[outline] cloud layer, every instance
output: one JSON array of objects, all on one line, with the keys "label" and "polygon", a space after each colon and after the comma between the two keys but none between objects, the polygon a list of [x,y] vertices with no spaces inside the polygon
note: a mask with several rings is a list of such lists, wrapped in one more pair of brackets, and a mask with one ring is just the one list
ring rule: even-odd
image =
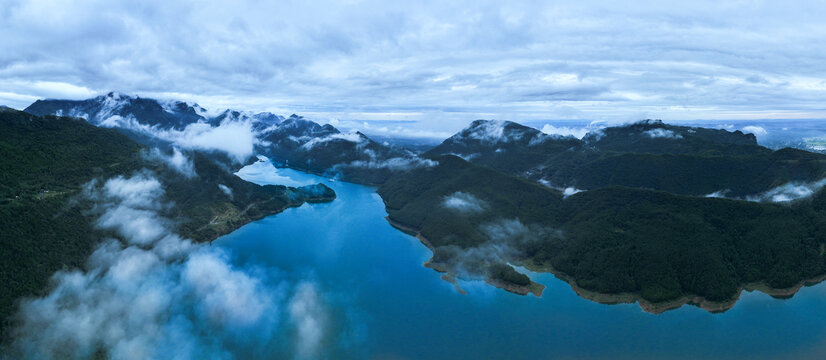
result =
[{"label": "cloud layer", "polygon": [[85,98],[112,90],[162,98],[194,99],[209,109],[234,108],[304,114],[315,120],[417,120],[420,130],[454,132],[476,117],[521,120],[579,119],[634,120],[645,118],[682,119],[825,118],[822,102],[826,89],[826,71],[821,63],[826,54],[826,27],[821,18],[826,4],[814,2],[716,1],[653,4],[641,1],[611,3],[592,1],[483,1],[392,3],[371,0],[363,1],[272,2],[248,1],[202,4],[176,0],[131,2],[90,0],[62,4],[44,0],[10,0],[0,5],[0,37],[7,40],[0,58],[0,102],[19,108],[38,98]]},{"label": "cloud layer", "polygon": [[53,288],[45,297],[24,300],[17,316],[12,352],[15,358],[49,359],[70,358],[92,358],[96,353],[119,359],[144,359],[151,358],[202,359],[290,357],[311,358],[319,355],[319,344],[330,334],[326,331],[327,305],[317,286],[307,281],[293,284],[262,271],[237,267],[231,263],[229,254],[218,247],[194,244],[171,231],[171,223],[160,214],[170,205],[163,202],[162,184],[146,171],[128,178],[116,177],[101,184],[94,182],[86,186],[84,195],[97,203],[92,211],[98,215],[97,227],[117,235],[102,243],[89,259],[85,270],[58,271],[52,278]]}]

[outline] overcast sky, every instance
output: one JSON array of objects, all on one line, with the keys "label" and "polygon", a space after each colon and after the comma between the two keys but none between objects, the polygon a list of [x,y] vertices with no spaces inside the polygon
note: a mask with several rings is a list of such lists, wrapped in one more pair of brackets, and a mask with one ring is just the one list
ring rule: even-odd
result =
[{"label": "overcast sky", "polygon": [[21,109],[37,98],[87,98],[113,90],[148,97],[194,101],[210,109],[270,110],[280,114],[299,113],[316,120],[417,120],[420,128],[455,130],[480,117],[522,121],[578,119],[620,121],[659,117],[666,120],[723,119],[826,118],[826,3],[811,1],[614,2],[611,6],[602,1],[319,1],[209,1],[77,1],[7,0],[0,2],[0,103]]}]

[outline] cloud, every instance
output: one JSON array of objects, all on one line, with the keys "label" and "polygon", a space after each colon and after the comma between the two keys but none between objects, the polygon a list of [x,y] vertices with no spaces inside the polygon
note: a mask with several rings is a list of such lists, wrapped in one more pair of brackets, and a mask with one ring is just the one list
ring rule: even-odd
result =
[{"label": "cloud", "polygon": [[651,138],[679,139],[683,139],[682,135],[675,133],[674,131],[660,128],[652,129],[643,132],[643,134]]},{"label": "cloud", "polygon": [[229,197],[232,199],[233,197],[233,193],[232,189],[227,186],[222,184],[218,184],[217,187]]},{"label": "cloud", "polygon": [[[489,118],[524,120],[573,119],[633,120],[646,117],[669,119],[823,118],[822,101],[824,89],[822,63],[824,49],[808,47],[825,36],[820,17],[826,5],[789,6],[772,1],[745,5],[726,2],[655,5],[642,1],[614,3],[588,1],[510,2],[477,1],[404,3],[373,1],[264,2],[249,0],[203,6],[180,0],[152,0],[139,3],[86,1],[69,5],[43,1],[10,0],[0,5],[7,51],[0,54],[0,80],[4,85],[0,101],[17,108],[25,107],[32,98],[81,98],[116,90],[153,97],[195,100],[209,108],[240,108],[304,114],[311,118],[351,120],[417,120],[418,130],[455,131],[472,119]],[[32,18],[49,18],[49,22],[33,22]]]},{"label": "cloud", "polygon": [[355,143],[362,146],[366,144],[366,140],[363,136],[358,133],[354,131],[355,132],[343,133],[339,133],[330,135],[323,137],[315,137],[311,139],[305,143],[301,145],[301,148],[305,150],[310,150],[316,145],[331,141],[338,140],[342,140],[350,142]]},{"label": "cloud", "polygon": [[572,186],[564,187],[558,187],[554,186],[551,182],[546,179],[540,179],[536,181],[544,186],[557,190],[561,192],[564,199],[575,194],[586,191],[586,190],[576,188]]},{"label": "cloud", "polygon": [[163,153],[160,149],[156,148],[144,153],[144,158],[164,163],[174,170],[188,178],[192,178],[197,176],[194,165],[191,159],[182,152],[176,147],[172,149],[171,153]]},{"label": "cloud", "polygon": [[563,197],[568,197],[581,192],[584,192],[585,190],[578,189],[574,187],[567,187],[561,192],[563,193]]},{"label": "cloud", "polygon": [[[452,131],[435,131],[431,127],[421,125],[416,121],[403,121],[383,120],[379,116],[378,125],[372,125],[366,121],[342,120],[334,118],[329,120],[330,124],[340,129],[349,129],[358,130],[370,136],[385,136],[397,138],[424,139],[434,139],[443,140],[453,135]],[[369,114],[359,114],[360,117],[367,117],[372,116]]]},{"label": "cloud", "polygon": [[826,179],[813,182],[790,182],[773,188],[761,193],[747,196],[740,198],[726,196],[731,190],[726,189],[713,192],[703,196],[709,198],[725,198],[743,200],[757,202],[788,203],[809,198],[823,189],[826,184]]},{"label": "cloud", "polygon": [[469,214],[482,212],[487,206],[487,204],[473,195],[468,193],[458,191],[445,197],[442,202],[442,206],[460,213]]},{"label": "cloud", "polygon": [[454,274],[466,279],[482,279],[487,276],[488,266],[496,264],[504,264],[525,259],[525,250],[539,242],[548,241],[553,238],[558,238],[562,236],[559,231],[536,225],[526,225],[518,219],[504,219],[500,218],[480,225],[478,229],[488,240],[473,247],[460,247],[453,245],[437,247],[434,253],[434,262],[447,265]]},{"label": "cloud", "polygon": [[581,139],[589,132],[589,128],[580,128],[560,126],[561,127],[556,127],[550,124],[545,124],[541,129],[542,132],[549,135],[572,136]]},{"label": "cloud", "polygon": [[412,157],[395,157],[384,159],[373,158],[367,161],[361,160],[353,161],[344,165],[340,164],[336,165],[333,169],[339,169],[345,167],[375,169],[387,169],[397,171],[408,171],[412,169],[424,167],[432,167],[438,165],[439,162],[414,156]]},{"label": "cloud", "polygon": [[765,202],[786,203],[810,197],[823,188],[826,183],[826,179],[809,183],[795,182],[791,182],[774,188],[760,194],[746,197],[748,201]]},{"label": "cloud", "polygon": [[[252,125],[252,120],[246,117],[237,118],[229,117],[223,120],[219,125],[215,126],[202,122],[191,123],[182,130],[172,129],[163,129],[140,123],[131,115],[124,118],[118,115],[102,117],[98,116],[100,121],[99,126],[106,127],[117,127],[130,130],[170,142],[180,148],[224,152],[238,161],[242,162],[253,155],[253,150],[258,141]],[[75,113],[66,115],[87,118],[88,115]],[[173,161],[185,161],[185,159],[175,158],[173,153]]]},{"label": "cloud", "polygon": [[96,203],[92,212],[99,217],[96,227],[113,230],[117,238],[104,240],[89,258],[84,270],[63,270],[51,277],[52,288],[44,297],[23,300],[11,331],[13,342],[8,354],[15,358],[49,359],[68,358],[93,358],[98,354],[117,359],[136,359],[174,357],[179,359],[280,358],[322,356],[316,347],[321,339],[335,335],[328,332],[328,315],[317,284],[307,281],[294,283],[257,270],[238,267],[230,262],[230,255],[219,247],[196,244],[175,234],[169,221],[162,217],[161,210],[165,208],[161,183],[146,171],[128,178],[116,177],[103,183],[93,182],[86,186],[83,195]]},{"label": "cloud", "polygon": [[196,123],[188,125],[183,131],[171,130],[166,131],[165,135],[158,137],[170,139],[176,144],[185,148],[207,150],[216,150],[225,152],[233,157],[240,162],[253,155],[253,150],[254,146],[258,141],[252,129],[251,121],[224,121],[218,126],[214,127],[204,123]]},{"label": "cloud", "polygon": [[504,132],[506,123],[500,120],[492,120],[486,121],[479,122],[477,126],[469,127],[469,133],[467,133],[467,137],[489,143],[496,143],[501,141],[506,142],[508,139]]},{"label": "cloud", "polygon": [[755,135],[760,137],[764,136],[768,134],[768,131],[764,128],[760,126],[746,126],[742,128],[742,131],[746,133],[751,133]]}]

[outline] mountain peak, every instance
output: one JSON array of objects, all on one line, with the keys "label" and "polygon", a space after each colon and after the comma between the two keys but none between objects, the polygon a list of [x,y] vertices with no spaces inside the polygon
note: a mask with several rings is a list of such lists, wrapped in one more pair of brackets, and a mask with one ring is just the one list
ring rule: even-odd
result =
[{"label": "mountain peak", "polygon": [[454,136],[454,140],[473,140],[490,144],[508,142],[517,140],[527,137],[535,136],[539,131],[514,122],[502,120],[475,120],[466,128]]}]

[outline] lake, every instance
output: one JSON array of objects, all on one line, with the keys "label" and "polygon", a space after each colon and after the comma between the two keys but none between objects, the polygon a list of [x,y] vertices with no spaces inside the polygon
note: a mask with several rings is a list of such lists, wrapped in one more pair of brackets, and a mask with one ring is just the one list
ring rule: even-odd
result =
[{"label": "lake", "polygon": [[541,298],[515,295],[476,281],[462,281],[461,285],[469,294],[460,295],[452,285],[440,279],[440,274],[421,265],[430,257],[430,251],[416,239],[393,228],[385,220],[386,213],[382,201],[373,188],[344,182],[330,182],[325,178],[287,169],[277,169],[267,162],[259,162],[239,171],[239,177],[261,184],[303,185],[322,182],[335,190],[338,196],[332,203],[304,205],[247,225],[215,241],[213,245],[225,248],[232,254],[234,264],[239,267],[276,272],[290,280],[310,279],[318,284],[330,309],[331,325],[327,327],[337,333],[337,346],[349,349],[329,356],[333,358],[434,359],[506,358],[511,359],[580,358],[823,358],[826,353],[826,289],[823,285],[804,288],[790,300],[779,300],[758,292],[742,294],[740,301],[729,311],[715,315],[690,305],[657,315],[642,312],[637,304],[603,305],[579,298],[566,283],[549,274],[529,274],[531,278],[547,287]]}]

